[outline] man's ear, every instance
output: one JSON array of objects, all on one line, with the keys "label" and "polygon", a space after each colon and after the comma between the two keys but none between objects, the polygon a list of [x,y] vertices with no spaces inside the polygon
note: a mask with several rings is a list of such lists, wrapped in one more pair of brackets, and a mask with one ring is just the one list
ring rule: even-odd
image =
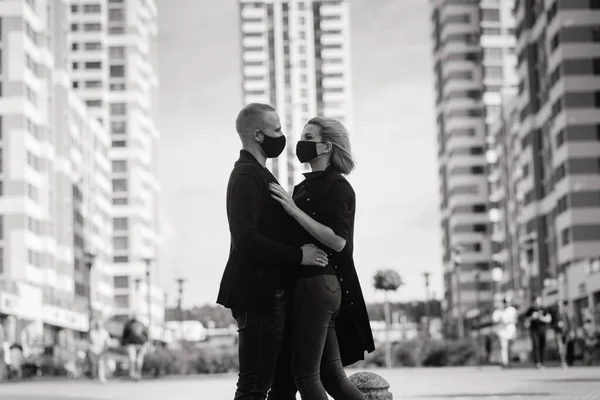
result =
[{"label": "man's ear", "polygon": [[260,130],[256,129],[252,132],[252,139],[261,144],[264,139],[264,135]]}]

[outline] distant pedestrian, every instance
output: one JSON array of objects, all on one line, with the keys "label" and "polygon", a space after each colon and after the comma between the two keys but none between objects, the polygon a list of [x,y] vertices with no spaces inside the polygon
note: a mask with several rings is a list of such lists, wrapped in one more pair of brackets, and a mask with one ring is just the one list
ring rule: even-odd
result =
[{"label": "distant pedestrian", "polygon": [[105,383],[106,381],[106,353],[110,340],[110,336],[108,332],[100,321],[94,321],[92,329],[90,331],[89,355],[91,368],[91,379],[98,378],[100,382]]},{"label": "distant pedestrian", "polygon": [[126,347],[129,357],[129,375],[132,380],[140,380],[142,376],[142,369],[145,356],[149,346],[149,336],[147,327],[133,315],[132,317],[125,325],[121,341],[122,345]]},{"label": "distant pedestrian", "polygon": [[502,307],[495,311],[493,315],[493,319],[496,327],[496,332],[499,338],[501,353],[501,362],[503,368],[510,368],[511,356],[511,347],[512,343],[516,337],[517,331],[517,327],[516,327],[518,316],[516,308],[512,306],[510,297],[506,297],[502,303]]},{"label": "distant pedestrian", "polygon": [[539,369],[543,368],[544,364],[546,343],[546,334],[548,325],[550,324],[552,319],[543,305],[542,298],[538,296],[534,299],[532,304],[525,314],[525,325],[529,330],[532,344],[533,360],[537,368]]},{"label": "distant pedestrian", "polygon": [[569,342],[573,340],[574,334],[571,318],[569,315],[567,308],[568,303],[565,301],[559,301],[556,306],[556,309],[552,318],[551,326],[555,334],[556,342],[560,357],[562,368],[568,368],[567,351],[569,346]]},{"label": "distant pedestrian", "polygon": [[591,316],[586,315],[582,328],[583,333],[584,345],[584,353],[583,351],[584,361],[585,365],[592,365],[596,358],[597,354],[597,350],[599,343],[598,337],[598,333],[594,324]]}]

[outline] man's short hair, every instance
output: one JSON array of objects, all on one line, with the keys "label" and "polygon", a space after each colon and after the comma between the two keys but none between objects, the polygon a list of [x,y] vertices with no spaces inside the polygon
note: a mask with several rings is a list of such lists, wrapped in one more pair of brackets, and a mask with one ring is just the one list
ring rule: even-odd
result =
[{"label": "man's short hair", "polygon": [[236,130],[239,134],[243,134],[249,128],[253,129],[256,127],[262,127],[264,120],[264,114],[268,112],[273,112],[277,110],[274,107],[268,104],[258,103],[251,103],[244,107],[239,113],[236,119]]}]

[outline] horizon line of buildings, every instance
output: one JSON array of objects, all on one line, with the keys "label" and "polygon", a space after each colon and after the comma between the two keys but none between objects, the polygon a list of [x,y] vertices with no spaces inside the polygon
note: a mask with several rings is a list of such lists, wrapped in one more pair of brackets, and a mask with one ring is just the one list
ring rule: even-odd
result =
[{"label": "horizon line of buildings", "polygon": [[511,294],[518,305],[527,306],[532,297],[541,296],[549,305],[563,299],[568,301],[578,322],[585,315],[595,315],[600,323],[600,254],[600,0],[431,0],[438,114],[438,140],[445,277],[445,303],[449,330],[460,333],[468,314],[476,316],[494,307],[500,295]]}]

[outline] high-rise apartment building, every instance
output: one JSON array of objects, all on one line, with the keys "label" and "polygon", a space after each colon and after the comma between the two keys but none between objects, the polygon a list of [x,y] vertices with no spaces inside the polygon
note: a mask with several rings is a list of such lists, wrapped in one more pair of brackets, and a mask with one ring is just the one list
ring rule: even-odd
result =
[{"label": "high-rise apartment building", "polygon": [[150,280],[152,326],[164,320],[164,295],[157,283],[159,257],[158,194],[160,190],[156,172],[158,130],[156,126],[157,70],[156,36],[157,32],[157,8],[154,0],[70,0],[70,49],[69,58],[74,87],[111,135],[110,157],[112,165],[113,240],[114,258],[115,313],[118,320],[124,320],[133,312],[143,319],[148,319],[148,271]]},{"label": "high-rise apartment building", "polygon": [[522,0],[516,2],[515,13],[518,26],[518,95],[504,113],[507,117],[499,123],[497,131],[509,132],[509,161],[501,153],[498,159],[514,177],[514,192],[507,197],[513,211],[506,224],[514,232],[513,236],[513,253],[522,255],[520,260],[513,261],[508,270],[515,272],[508,278],[516,282],[530,295],[543,295],[549,303],[559,297],[571,301],[579,319],[584,309],[599,309],[600,299],[600,0]]},{"label": "high-rise apartment building", "polygon": [[269,103],[276,107],[282,123],[282,128],[288,139],[288,149],[276,160],[271,161],[271,169],[282,185],[292,187],[302,179],[301,174],[307,170],[295,158],[295,146],[307,121],[314,116],[326,116],[339,119],[351,130],[351,91],[349,33],[349,0],[240,0],[240,12],[242,55],[243,97],[244,104],[255,102]]},{"label": "high-rise apartment building", "polygon": [[492,269],[488,195],[489,191],[487,176],[488,168],[487,158],[489,129],[500,113],[504,88],[516,86],[514,46],[514,19],[511,12],[514,2],[510,0],[430,0],[436,86],[437,127],[443,247],[443,260],[445,267],[445,302],[448,314],[457,323],[461,332],[463,315],[472,310],[478,310],[490,305],[493,297]]},{"label": "high-rise apartment building", "polygon": [[[58,344],[71,348],[87,332],[90,307],[98,314],[108,317],[112,314],[112,231],[110,189],[109,135],[71,88],[67,58],[67,2],[63,0],[42,0],[32,1],[9,0],[0,2],[0,81],[2,96],[0,100],[0,321],[10,337],[28,347],[40,347]],[[87,252],[96,254],[91,272],[86,262]]]}]

